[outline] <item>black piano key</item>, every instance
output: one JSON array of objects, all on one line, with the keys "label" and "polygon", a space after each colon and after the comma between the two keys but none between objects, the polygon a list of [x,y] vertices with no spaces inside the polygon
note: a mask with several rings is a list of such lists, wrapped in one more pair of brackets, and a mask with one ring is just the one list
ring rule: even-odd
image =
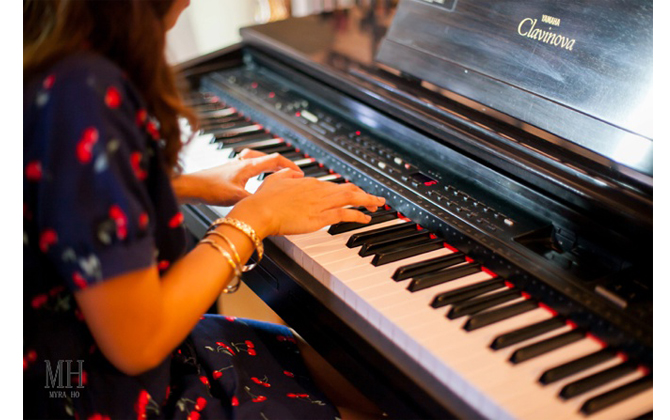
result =
[{"label": "black piano key", "polygon": [[220,131],[215,136],[216,140],[224,142],[229,141],[233,138],[240,137],[251,134],[264,131],[264,127],[259,124],[251,124],[243,126]]},{"label": "black piano key", "polygon": [[585,402],[579,410],[585,414],[590,415],[640,393],[653,387],[653,379],[651,374],[643,377],[624,385],[589,399]]},{"label": "black piano key", "polygon": [[307,177],[318,178],[330,175],[330,172],[322,167],[317,167],[316,169],[308,170],[309,171],[304,171],[304,176]]},{"label": "black piano key", "polygon": [[282,153],[282,156],[294,162],[299,161],[305,159],[309,159],[303,154],[299,152],[295,151],[294,152]]},{"label": "black piano key", "polygon": [[539,382],[546,385],[557,381],[590,368],[606,361],[610,360],[616,356],[615,352],[610,349],[603,349],[552,368],[544,372],[540,377]]},{"label": "black piano key", "polygon": [[259,141],[271,140],[276,138],[273,134],[264,132],[260,133],[256,133],[237,137],[228,139],[222,139],[214,138],[214,142],[218,144],[218,148],[221,149],[232,146],[240,146],[240,150],[244,149],[249,143],[253,143]]},{"label": "black piano key", "polygon": [[407,289],[413,292],[418,291],[441,284],[482,271],[481,270],[481,264],[477,263],[471,263],[444,269],[443,269],[435,273],[426,274],[415,277],[413,279]]},{"label": "black piano key", "polygon": [[636,371],[636,365],[630,362],[625,362],[618,365],[568,384],[563,387],[559,394],[564,399],[568,399],[582,394],[621,377]]},{"label": "black piano key", "polygon": [[649,412],[643,414],[631,420],[653,420],[653,411],[649,411]]},{"label": "black piano key", "polygon": [[483,294],[495,290],[505,287],[505,280],[497,277],[493,279],[487,280],[481,282],[438,294],[431,303],[432,308],[439,308],[454,303],[466,300]]},{"label": "black piano key", "polygon": [[245,119],[238,119],[240,120],[225,123],[221,123],[217,120],[216,122],[217,124],[211,128],[207,128],[207,133],[212,135],[216,137],[220,134],[225,133],[233,129],[249,126],[253,124],[253,123]]},{"label": "black piano key", "polygon": [[399,281],[447,268],[460,263],[465,262],[465,255],[459,251],[451,254],[399,267],[392,276],[395,281]]},{"label": "black piano key", "polygon": [[467,331],[472,331],[492,324],[532,310],[538,307],[537,302],[531,299],[526,299],[528,300],[500,308],[474,315],[467,321],[463,327]]},{"label": "black piano key", "polygon": [[[390,238],[396,235],[417,230],[417,224],[407,221],[409,222],[400,223],[396,225],[375,229],[364,232],[353,234],[349,239],[346,245],[347,247],[352,248],[368,243],[373,243],[374,241],[383,240],[387,238]],[[364,210],[364,208],[360,210]]]},{"label": "black piano key", "polygon": [[234,114],[230,116],[214,119],[200,120],[199,128],[205,133],[210,134],[215,133],[221,126],[226,124],[242,122],[246,121],[246,117],[239,114]]},{"label": "black piano key", "polygon": [[295,147],[291,146],[285,144],[283,145],[278,145],[273,147],[269,147],[261,149],[253,149],[256,150],[261,151],[266,154],[281,153],[286,153],[295,151]]},{"label": "black piano key", "polygon": [[232,152],[229,158],[233,158],[243,150],[247,148],[254,150],[262,151],[264,149],[268,148],[286,144],[284,140],[280,138],[273,138],[265,139],[248,143],[234,147]]},{"label": "black piano key", "polygon": [[512,363],[517,364],[538,356],[542,355],[559,348],[575,342],[584,338],[586,334],[584,331],[578,328],[556,336],[519,348],[511,355],[510,360]]},{"label": "black piano key", "polygon": [[339,223],[332,225],[328,230],[328,234],[334,235],[347,232],[358,229],[363,227],[381,223],[398,218],[396,210],[381,210],[370,214],[372,218],[370,222],[366,223],[349,222],[345,222]]},{"label": "black piano key", "polygon": [[202,119],[211,118],[217,118],[226,117],[234,114],[238,111],[234,108],[230,107],[225,107],[223,108],[212,109],[210,110],[198,111],[198,117]]},{"label": "black piano key", "polygon": [[565,325],[565,320],[561,317],[557,316],[546,320],[535,323],[501,335],[494,339],[490,347],[495,350],[499,350],[532,338],[553,330],[560,328]]},{"label": "black piano key", "polygon": [[344,177],[340,177],[333,180],[327,181],[330,182],[338,184],[346,183],[347,182],[345,178]]},{"label": "black piano key", "polygon": [[376,254],[371,263],[373,266],[378,266],[401,260],[407,258],[415,256],[442,248],[444,243],[442,238],[435,238],[423,243],[411,246],[407,248],[394,250],[383,253]]},{"label": "black piano key", "polygon": [[199,117],[204,116],[211,112],[223,109],[230,109],[226,105],[220,102],[216,101],[206,101],[208,102],[203,102],[191,106],[192,109]]},{"label": "black piano key", "polygon": [[359,255],[363,257],[367,256],[391,251],[400,248],[412,246],[419,243],[422,243],[430,239],[431,232],[424,230],[420,231],[416,231],[398,234],[396,237],[364,244],[359,251]]},{"label": "black piano key", "polygon": [[521,291],[517,289],[510,289],[458,303],[453,305],[447,316],[450,319],[456,319],[466,315],[470,315],[493,307],[498,305],[521,297]]}]

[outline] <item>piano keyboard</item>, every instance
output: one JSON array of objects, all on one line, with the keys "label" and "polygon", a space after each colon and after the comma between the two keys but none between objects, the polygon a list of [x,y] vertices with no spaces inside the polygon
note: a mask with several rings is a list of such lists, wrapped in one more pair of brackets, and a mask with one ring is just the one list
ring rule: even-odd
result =
[{"label": "piano keyboard", "polygon": [[[309,234],[268,238],[369,323],[385,335],[486,418],[507,419],[627,419],[651,417],[653,406],[652,374],[647,367],[638,364],[555,312],[447,243],[436,233],[423,228],[388,206],[371,214],[374,220],[368,225],[345,223],[331,226]],[[202,119],[203,128],[186,147],[183,164],[185,173],[206,169],[234,158],[245,148],[284,155],[303,169],[306,175],[328,182],[349,182],[291,144],[267,131],[262,126],[222,103],[215,96],[204,94],[191,99]],[[262,181],[264,174],[249,181],[246,188],[253,193]],[[228,208],[211,208],[223,216]]]}]

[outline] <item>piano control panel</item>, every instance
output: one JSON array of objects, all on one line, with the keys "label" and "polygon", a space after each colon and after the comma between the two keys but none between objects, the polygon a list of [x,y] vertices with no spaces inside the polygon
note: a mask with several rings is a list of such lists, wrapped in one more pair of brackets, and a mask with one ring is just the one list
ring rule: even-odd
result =
[{"label": "piano control panel", "polygon": [[360,123],[352,122],[304,96],[267,71],[249,71],[242,68],[215,74],[216,80],[230,88],[240,90],[283,115],[303,125],[305,129],[373,169],[396,183],[422,196],[424,204],[436,209],[438,217],[450,216],[490,235],[509,240],[526,232],[540,228],[548,224],[523,213],[520,209],[507,208],[488,192],[471,190],[454,174],[439,173],[428,168],[423,168],[407,154],[401,155],[387,146],[388,142]]}]

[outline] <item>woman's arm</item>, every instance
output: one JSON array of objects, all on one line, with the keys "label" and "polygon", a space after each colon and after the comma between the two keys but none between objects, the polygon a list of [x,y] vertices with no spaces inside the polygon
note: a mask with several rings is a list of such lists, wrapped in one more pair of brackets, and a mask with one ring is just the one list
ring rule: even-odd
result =
[{"label": "woman's arm", "polygon": [[[77,292],[75,296],[100,349],[115,366],[126,374],[135,375],[157,366],[187,336],[204,312],[211,306],[233,275],[231,267],[218,251],[207,245],[200,245],[178,262],[160,279],[155,267],[123,275]],[[384,204],[384,199],[366,194],[352,184],[339,185],[321,182],[311,178],[301,178],[301,174],[290,170],[284,170],[267,178],[256,194],[242,200],[228,215],[252,226],[259,237],[310,232],[325,226],[343,221],[369,222],[370,217],[343,206],[366,206],[372,210]],[[234,243],[242,261],[246,261],[255,249],[245,234],[228,225],[216,228]],[[229,249],[223,241],[213,235],[212,240]]]}]

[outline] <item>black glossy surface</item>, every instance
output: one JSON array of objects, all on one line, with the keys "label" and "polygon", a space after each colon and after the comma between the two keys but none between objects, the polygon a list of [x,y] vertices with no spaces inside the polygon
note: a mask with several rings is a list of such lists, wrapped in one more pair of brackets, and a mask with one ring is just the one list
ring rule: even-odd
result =
[{"label": "black glossy surface", "polygon": [[421,1],[407,0],[402,2],[378,56],[380,61],[414,76],[455,92],[569,140],[618,162],[648,174],[652,173],[652,102],[653,76],[652,25],[653,6],[651,0],[555,1],[532,1],[461,0],[450,10]]}]

